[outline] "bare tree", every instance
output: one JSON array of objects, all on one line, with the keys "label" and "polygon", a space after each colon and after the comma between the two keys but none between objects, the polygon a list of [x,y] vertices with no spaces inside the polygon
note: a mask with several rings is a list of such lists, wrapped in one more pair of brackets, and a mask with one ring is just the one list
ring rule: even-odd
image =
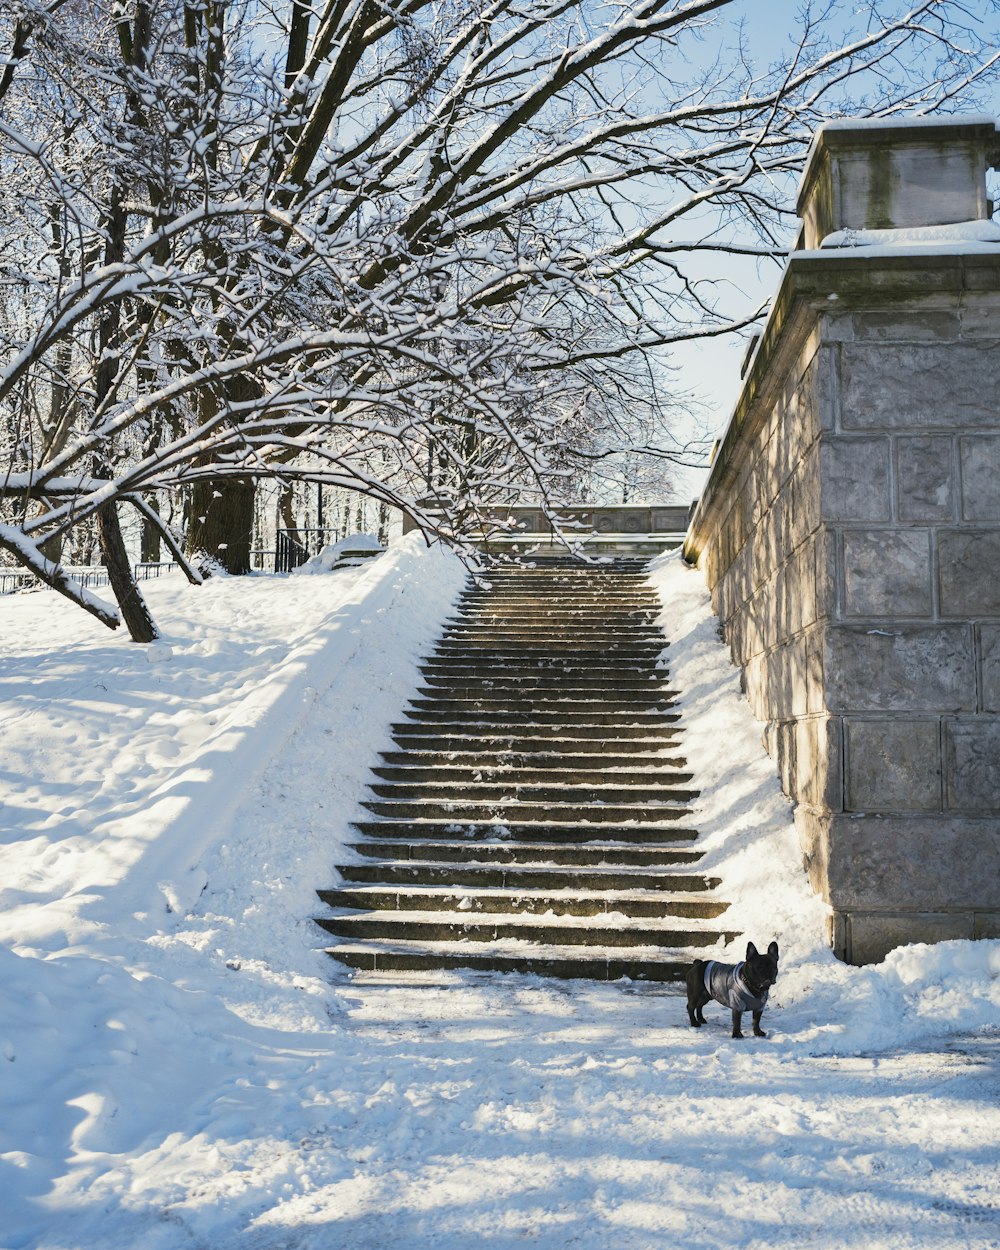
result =
[{"label": "bare tree", "polygon": [[801,12],[796,42],[781,63],[756,71],[733,19],[751,10],[737,0],[286,0],[268,7],[244,0],[16,0],[0,22],[7,57],[0,79],[0,195],[5,215],[0,431],[5,440],[0,548],[113,627],[120,612],[77,587],[57,563],[62,541],[96,517],[119,608],[134,638],[156,631],[124,561],[116,513],[128,504],[182,557],[178,539],[149,503],[162,492],[187,491],[190,544],[239,569],[257,481],[310,481],[358,491],[459,542],[471,521],[529,489],[557,499],[579,455],[599,459],[594,412],[623,451],[648,441],[647,422],[625,429],[640,377],[654,378],[656,356],[684,338],[730,332],[753,322],[760,309],[732,307],[702,275],[704,257],[773,255],[785,251],[789,188],[815,125],[829,115],[952,108],[994,73],[998,59],[968,8],[948,0],[865,6],[856,30],[837,3]]}]

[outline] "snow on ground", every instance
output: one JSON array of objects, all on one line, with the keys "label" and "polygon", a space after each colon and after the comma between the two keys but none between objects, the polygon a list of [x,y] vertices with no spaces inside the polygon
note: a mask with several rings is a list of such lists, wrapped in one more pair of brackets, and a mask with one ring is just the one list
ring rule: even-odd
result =
[{"label": "snow on ground", "polygon": [[566,983],[472,975],[353,977],[322,954],[314,887],[329,884],[368,772],[416,678],[416,665],[465,575],[455,560],[408,537],[369,565],[310,577],[220,579],[195,590],[172,580],[147,586],[164,640],[137,648],[47,591],[0,600],[0,1248],[41,1250],[350,1250],[541,1246],[639,1250],[667,1247],[999,1247],[1000,942],[904,948],[873,969],[845,969],[823,948],[823,911],[803,882],[791,818],[717,635],[700,577],[668,557],[652,573],[672,603],[665,615],[674,680],[685,686],[686,752],[701,774],[705,852],[747,937],[782,943],[782,970],[764,1021],[770,1037],[733,1043],[722,1008],[696,1033],[675,990],[661,986]]}]

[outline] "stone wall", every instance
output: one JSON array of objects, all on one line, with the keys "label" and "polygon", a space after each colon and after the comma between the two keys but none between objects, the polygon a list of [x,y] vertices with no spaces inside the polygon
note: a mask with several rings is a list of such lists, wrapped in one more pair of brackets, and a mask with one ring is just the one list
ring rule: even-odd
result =
[{"label": "stone wall", "polygon": [[877,959],[900,942],[1000,935],[1000,245],[922,250],[802,251],[792,256],[772,314],[687,538],[686,554],[704,567],[717,611],[787,792],[793,799],[807,870],[831,909],[831,939],[838,954],[857,963]]}]

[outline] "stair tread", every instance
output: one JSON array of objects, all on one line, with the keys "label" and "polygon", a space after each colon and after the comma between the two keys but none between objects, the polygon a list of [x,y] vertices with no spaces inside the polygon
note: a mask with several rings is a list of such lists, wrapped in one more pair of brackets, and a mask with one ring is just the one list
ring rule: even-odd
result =
[{"label": "stair tread", "polygon": [[[497,864],[489,861],[464,860],[460,867],[450,860],[437,861],[425,859],[416,862],[410,859],[382,857],[368,857],[352,863],[343,862],[337,866],[338,873],[347,874],[363,869],[385,872],[456,873],[491,875],[499,873],[516,879],[518,875],[535,876],[543,875],[558,880],[577,883],[574,888],[592,890],[599,887],[578,885],[580,878],[635,879],[642,882],[651,881],[660,882],[669,894],[687,892],[678,883],[684,881],[693,883],[690,889],[700,892],[714,890],[721,884],[721,879],[690,871],[682,872],[661,868],[653,870],[647,865],[622,865],[614,863],[600,863],[587,867],[584,872],[577,866],[542,862]],[[455,882],[438,888],[459,890],[467,887]],[[659,885],[635,888],[649,888],[655,893],[661,892]],[[551,890],[551,886],[538,888]]]},{"label": "stair tread", "polygon": [[373,848],[384,846],[378,839],[369,838],[353,847],[360,856],[374,860],[384,856],[387,849],[399,855],[404,848],[411,854],[400,862],[421,866],[443,862],[429,857],[436,856],[454,856],[442,861],[456,869],[496,868],[546,871],[561,868],[620,871],[630,865],[647,871],[669,865],[696,869],[703,853],[677,843],[627,844],[589,843],[582,847],[564,843],[471,843],[434,840],[399,845],[390,843],[388,847],[377,851]]},{"label": "stair tread", "polygon": [[470,898],[504,898],[511,897],[539,900],[551,898],[562,900],[577,899],[583,901],[644,901],[660,903],[681,902],[687,904],[695,899],[700,902],[719,902],[710,886],[703,891],[664,890],[611,888],[603,890],[557,887],[466,886],[426,885],[415,883],[398,884],[347,883],[340,886],[325,887],[318,893],[356,896],[361,900],[370,895],[389,894],[401,894],[432,898],[443,897]]},{"label": "stair tread", "polygon": [[[345,952],[351,948],[370,951],[383,950],[403,952],[436,951],[443,953],[472,953],[468,944],[458,941],[395,938],[385,944],[358,940],[347,941],[325,949],[330,953]],[[530,940],[505,938],[492,943],[477,943],[473,949],[475,954],[487,954],[491,952],[532,954],[544,957],[577,960],[581,958],[581,949],[573,945],[537,943]],[[623,959],[631,955],[647,958],[678,959],[690,964],[693,955],[686,948],[646,944],[633,947],[603,947],[596,945],[586,950],[585,956],[600,959]],[[716,953],[721,954],[726,944],[727,934],[720,934]],[[704,957],[706,951],[711,952],[711,947],[699,947],[698,958]]]},{"label": "stair tread", "polygon": [[[616,931],[620,928],[655,931],[681,929],[694,933],[715,932],[715,927],[701,918],[681,918],[663,917],[653,918],[631,917],[621,912],[606,912],[596,917],[548,914],[510,913],[497,916],[470,911],[462,914],[459,922],[468,927],[481,928],[497,924],[511,925],[515,927],[545,927],[581,929],[585,930],[595,926],[605,928],[613,921]],[[456,923],[454,911],[444,909],[440,911],[422,910],[386,912],[381,910],[362,910],[346,908],[332,908],[333,918],[349,919],[353,921],[402,924]]]},{"label": "stair tread", "polygon": [[[377,831],[383,834],[392,831],[400,834],[411,828],[420,831],[439,829],[449,832],[453,839],[468,842],[481,839],[483,832],[490,832],[495,842],[508,844],[517,841],[518,834],[563,832],[567,836],[583,836],[590,833],[618,831],[625,835],[638,832],[676,835],[678,831],[675,824],[660,825],[651,821],[619,822],[613,825],[603,822],[590,822],[555,820],[520,821],[491,818],[476,820],[451,820],[438,817],[411,817],[398,820],[366,821],[353,822],[353,827],[368,836]],[[623,838],[604,838],[597,841],[624,842]],[[684,831],[695,837],[694,831]]]}]

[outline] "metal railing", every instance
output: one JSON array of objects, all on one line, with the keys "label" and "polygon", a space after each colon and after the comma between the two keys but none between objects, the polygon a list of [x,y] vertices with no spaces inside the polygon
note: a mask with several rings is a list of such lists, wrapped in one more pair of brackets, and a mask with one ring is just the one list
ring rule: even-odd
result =
[{"label": "metal railing", "polygon": [[340,531],[332,528],[303,528],[289,529],[276,530],[275,573],[287,573],[304,564],[313,556],[317,554],[330,542],[336,542],[339,538]]},{"label": "metal railing", "polygon": [[[41,588],[45,584],[31,573],[19,570],[0,570],[0,596]],[[88,589],[103,587],[109,585],[109,577],[106,569],[102,566],[74,566],[64,565],[62,570],[81,586]],[[134,575],[138,581],[153,579],[180,568],[174,561],[161,561],[159,562],[140,562],[134,566]]]}]

